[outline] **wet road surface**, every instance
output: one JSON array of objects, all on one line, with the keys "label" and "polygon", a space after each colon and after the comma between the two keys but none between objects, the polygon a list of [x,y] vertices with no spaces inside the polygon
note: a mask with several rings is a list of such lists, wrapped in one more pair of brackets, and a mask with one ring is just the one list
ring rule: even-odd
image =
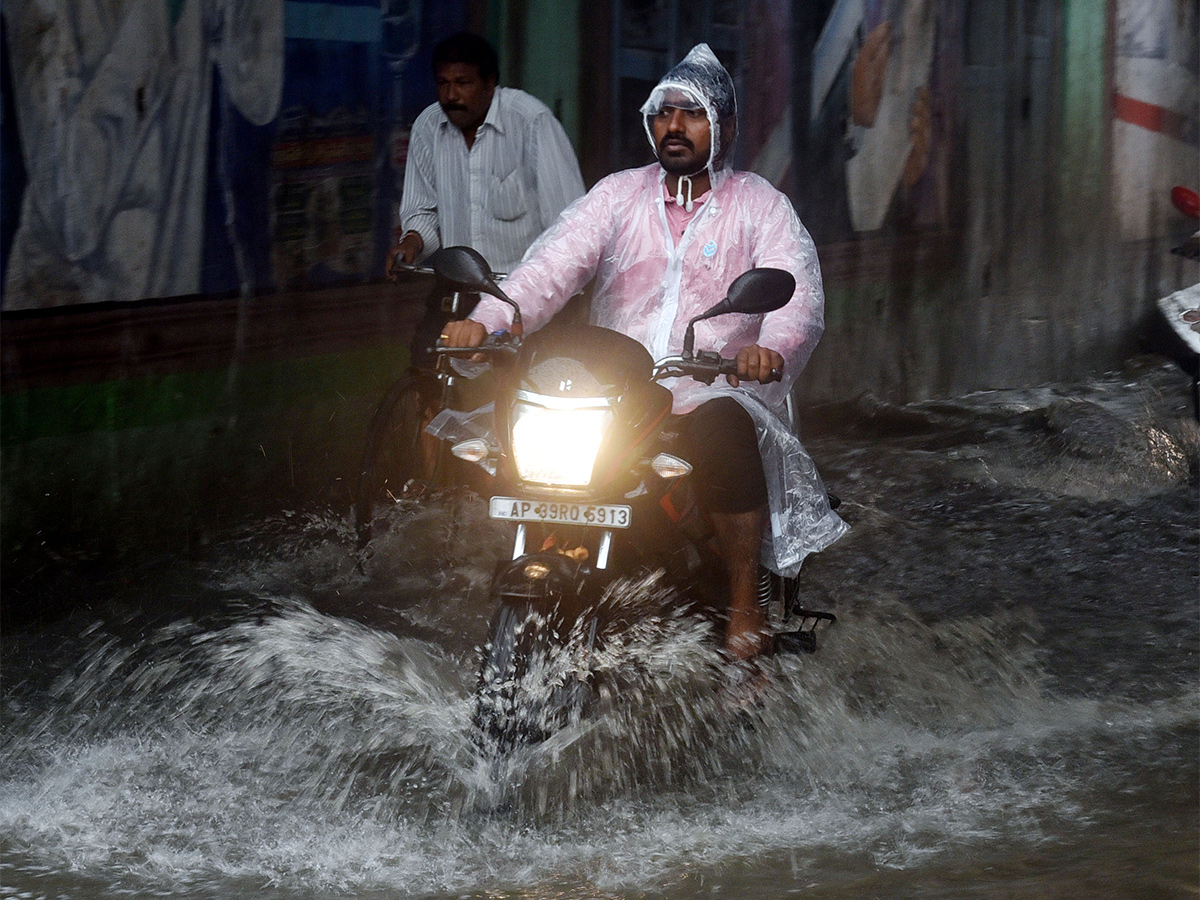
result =
[{"label": "wet road surface", "polygon": [[626,648],[649,662],[640,689],[600,719],[498,768],[480,759],[471,734],[471,693],[488,618],[487,579],[508,548],[507,526],[490,523],[479,499],[397,505],[361,552],[346,514],[297,510],[235,530],[202,557],[161,557],[98,577],[49,572],[43,587],[77,599],[70,615],[22,623],[4,636],[0,800],[0,897],[521,898],[880,898],[1193,898],[1200,889],[1200,792],[1198,435],[1183,374],[1151,360],[1102,380],[896,407],[869,398],[808,411],[803,437],[853,530],[803,570],[810,603],[839,615],[816,655],[774,659],[769,702],[754,721],[730,720],[713,703],[715,656],[696,623],[678,622]]}]

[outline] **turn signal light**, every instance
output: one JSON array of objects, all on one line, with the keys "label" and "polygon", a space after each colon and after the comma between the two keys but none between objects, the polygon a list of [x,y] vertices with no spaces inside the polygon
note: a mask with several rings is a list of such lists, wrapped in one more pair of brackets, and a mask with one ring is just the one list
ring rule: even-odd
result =
[{"label": "turn signal light", "polygon": [[454,445],[451,449],[453,455],[468,462],[477,463],[487,458],[489,454],[488,443],[482,439],[471,439]]},{"label": "turn signal light", "polygon": [[667,453],[659,453],[651,462],[652,469],[661,477],[665,479],[673,479],[688,475],[692,470],[692,466],[684,460]]}]

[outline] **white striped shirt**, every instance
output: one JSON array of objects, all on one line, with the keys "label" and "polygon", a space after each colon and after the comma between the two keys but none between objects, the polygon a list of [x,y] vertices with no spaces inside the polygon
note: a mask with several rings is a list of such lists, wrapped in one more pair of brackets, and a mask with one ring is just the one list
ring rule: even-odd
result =
[{"label": "white striped shirt", "polygon": [[495,271],[508,272],[517,265],[528,247],[568,204],[584,193],[578,161],[562,127],[543,103],[521,90],[497,87],[484,122],[478,128],[473,145],[469,150],[461,132],[435,102],[417,117],[412,129],[399,218],[404,231],[417,231],[424,243],[424,256],[443,246],[468,245],[481,253]]}]

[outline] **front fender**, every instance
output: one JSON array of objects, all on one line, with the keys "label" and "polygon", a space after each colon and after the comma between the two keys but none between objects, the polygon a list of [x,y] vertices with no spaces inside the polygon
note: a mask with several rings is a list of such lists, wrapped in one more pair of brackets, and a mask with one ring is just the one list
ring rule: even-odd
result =
[{"label": "front fender", "polygon": [[590,566],[555,552],[538,552],[523,555],[514,560],[501,562],[497,567],[492,584],[492,598],[505,602],[527,602],[550,608],[557,608],[564,612],[578,612],[590,602],[589,578]]}]

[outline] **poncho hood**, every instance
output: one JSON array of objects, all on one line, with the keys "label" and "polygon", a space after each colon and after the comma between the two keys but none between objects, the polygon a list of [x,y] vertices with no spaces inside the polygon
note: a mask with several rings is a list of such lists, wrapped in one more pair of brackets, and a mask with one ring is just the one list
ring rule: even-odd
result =
[{"label": "poncho hood", "polygon": [[[663,106],[678,105],[681,93],[705,109],[711,130],[711,148],[707,167],[715,187],[718,180],[717,173],[724,168],[736,134],[736,95],[732,78],[705,42],[696,46],[659,81],[641,108],[645,130],[652,147],[657,154],[651,122]],[[727,133],[722,133],[723,122]]]}]

